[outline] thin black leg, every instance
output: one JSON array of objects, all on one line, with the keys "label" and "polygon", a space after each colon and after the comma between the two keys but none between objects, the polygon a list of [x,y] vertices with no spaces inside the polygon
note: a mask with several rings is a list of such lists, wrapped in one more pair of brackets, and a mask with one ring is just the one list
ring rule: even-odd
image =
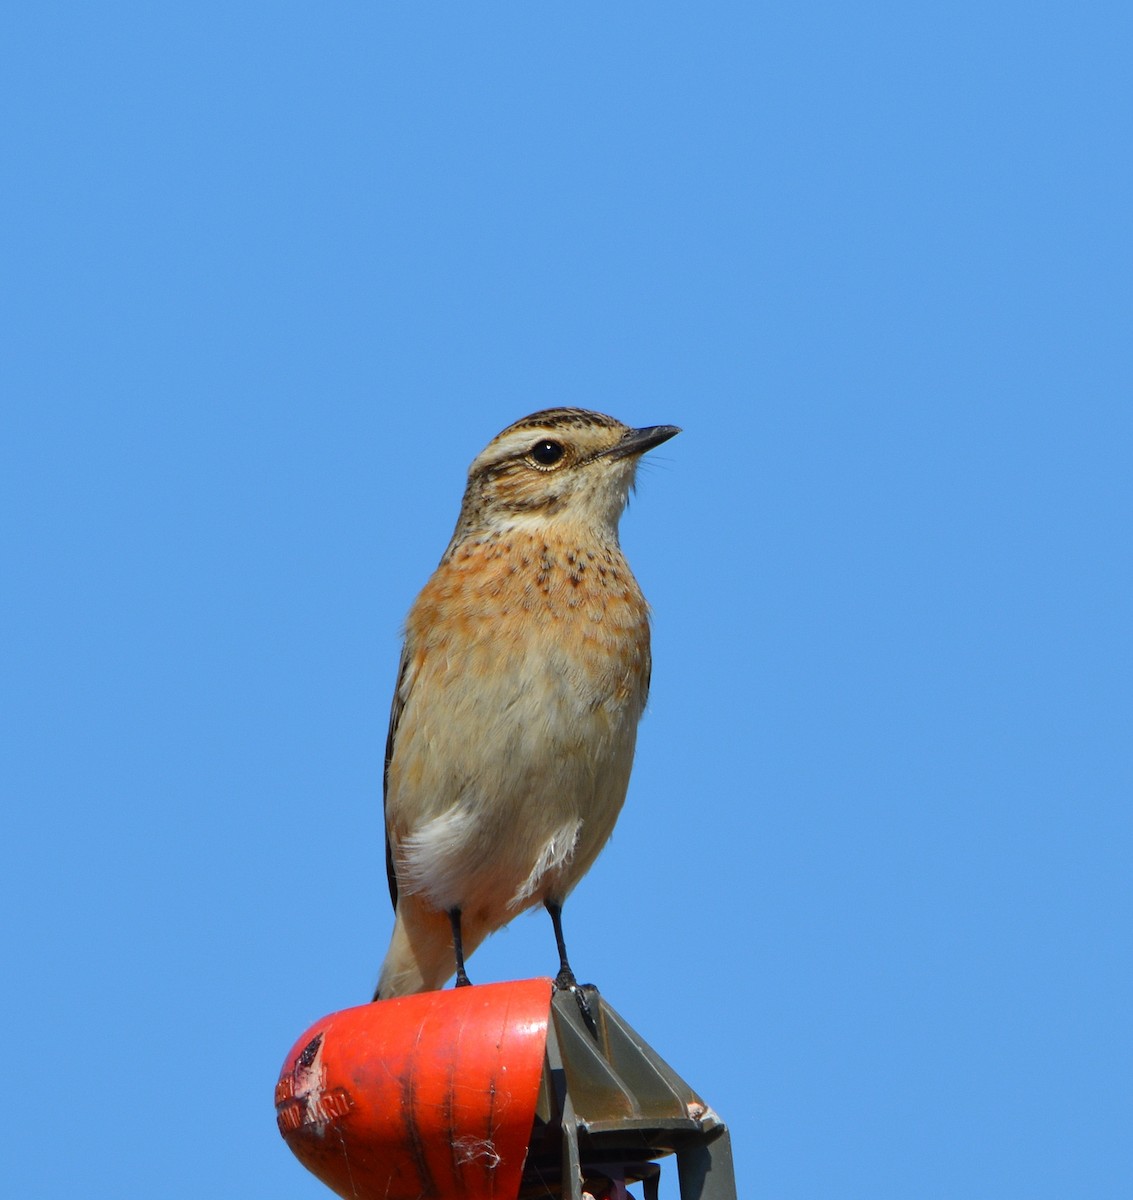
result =
[{"label": "thin black leg", "polygon": [[555,989],[564,990],[577,988],[577,980],[569,964],[562,927],[561,905],[548,899],[543,902],[552,919],[560,962],[560,970],[554,982]]},{"label": "thin black leg", "polygon": [[456,987],[471,986],[471,982],[466,972],[465,968],[461,929],[461,908],[450,909],[448,913],[452,930],[454,951],[456,963]]},{"label": "thin black leg", "polygon": [[578,1004],[580,1012],[587,1027],[596,1038],[598,1034],[596,1022],[586,995],[586,987],[593,991],[592,985],[580,986],[569,963],[562,929],[561,904],[545,899],[544,904],[552,919],[560,961],[560,970],[552,985],[557,990],[568,990],[573,993]]}]

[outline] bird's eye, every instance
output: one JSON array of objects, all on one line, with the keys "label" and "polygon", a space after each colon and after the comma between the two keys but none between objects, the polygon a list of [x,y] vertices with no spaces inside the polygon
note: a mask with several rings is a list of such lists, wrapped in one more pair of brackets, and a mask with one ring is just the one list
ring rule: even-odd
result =
[{"label": "bird's eye", "polygon": [[558,442],[551,440],[541,440],[534,445],[529,453],[530,458],[539,465],[546,467],[553,466],[561,460],[564,454],[563,446]]}]

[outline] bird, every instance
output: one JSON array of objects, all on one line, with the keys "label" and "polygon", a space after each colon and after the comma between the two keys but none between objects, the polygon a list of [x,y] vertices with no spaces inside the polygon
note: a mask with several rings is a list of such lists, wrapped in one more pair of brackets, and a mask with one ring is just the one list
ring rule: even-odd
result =
[{"label": "bird", "polygon": [[383,780],[387,875],[396,920],[373,1000],[383,1000],[441,988],[455,974],[457,987],[470,983],[464,962],[485,938],[524,911],[542,903],[552,920],[559,960],[554,987],[578,991],[562,931],[562,904],[610,838],[625,798],[651,674],[650,611],[619,545],[618,528],[642,455],[682,431],[674,425],[631,427],[603,413],[561,406],[536,412],[504,428],[472,462],[455,531],[444,554],[408,613],[389,722]]}]

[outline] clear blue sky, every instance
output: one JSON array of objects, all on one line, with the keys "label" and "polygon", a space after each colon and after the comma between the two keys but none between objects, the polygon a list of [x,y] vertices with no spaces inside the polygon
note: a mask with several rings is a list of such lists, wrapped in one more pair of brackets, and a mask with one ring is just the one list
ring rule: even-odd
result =
[{"label": "clear blue sky", "polygon": [[[9,1098],[2,1191],[20,1197],[326,1197],[284,1148],[273,1123],[272,1089],[284,1052],[314,1018],[368,997],[391,925],[382,861],[379,771],[402,617],[450,536],[468,462],[504,424],[540,406],[577,404],[686,431],[654,457],[623,525],[626,548],[655,610],[655,682],[627,807],[612,844],[566,908],[575,963],[732,1125],[744,1200],[1124,1197],[1132,1194],[1131,751],[1131,8],[1115,3],[414,4],[14,2],[2,18],[3,545],[6,1047]],[[555,968],[548,921],[522,918],[472,958],[474,979],[525,977]]]}]

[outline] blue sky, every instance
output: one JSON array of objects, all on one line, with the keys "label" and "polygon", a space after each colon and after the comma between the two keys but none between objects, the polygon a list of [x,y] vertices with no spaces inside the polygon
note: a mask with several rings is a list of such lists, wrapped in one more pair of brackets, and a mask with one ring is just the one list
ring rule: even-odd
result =
[{"label": "blue sky", "polygon": [[[655,610],[654,687],[626,809],[612,843],[565,910],[574,963],[732,1125],[741,1195],[776,1199],[1127,1196],[1131,1187],[1130,730],[1130,9],[1115,4],[407,5],[50,3],[12,3],[3,17],[3,472],[8,971],[3,1003],[14,1101],[2,1171],[11,1196],[329,1196],[288,1154],[274,1127],[271,1092],[284,1052],[315,1018],[368,997],[391,925],[381,857],[380,767],[401,619],[448,540],[469,461],[508,422],[541,407],[572,403],[686,431],[654,455],[623,524],[625,547]],[[532,976],[555,968],[549,922],[521,918],[471,959],[475,980]]]}]

